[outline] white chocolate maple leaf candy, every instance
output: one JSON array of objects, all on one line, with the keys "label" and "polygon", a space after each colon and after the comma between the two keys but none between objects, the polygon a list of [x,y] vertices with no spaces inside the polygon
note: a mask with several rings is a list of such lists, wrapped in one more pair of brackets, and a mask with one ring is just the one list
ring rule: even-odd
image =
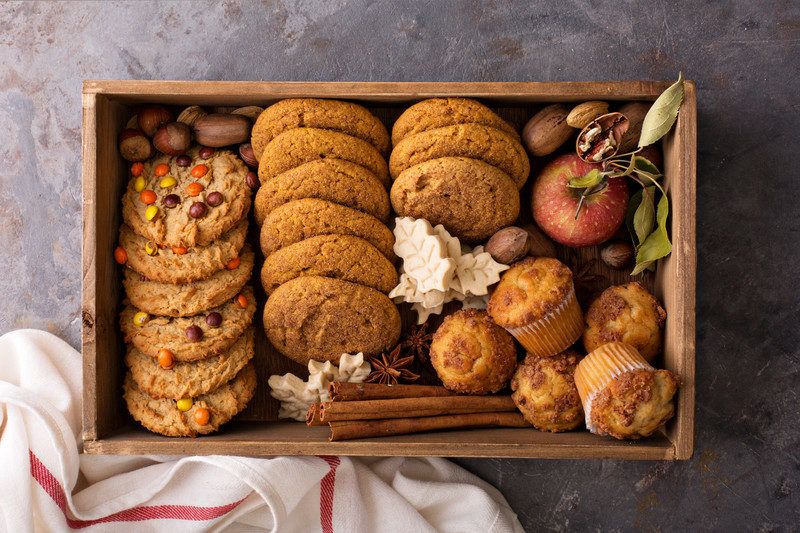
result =
[{"label": "white chocolate maple leaf candy", "polygon": [[483,251],[482,247],[477,247],[473,252],[461,255],[457,260],[456,277],[460,286],[459,290],[462,294],[480,296],[487,295],[489,286],[499,282],[500,278],[500,273],[510,268],[508,265],[501,264],[495,261],[488,252]]},{"label": "white chocolate maple leaf candy", "polygon": [[403,259],[403,270],[416,281],[418,290],[425,292],[432,290],[446,291],[456,269],[456,261],[448,256],[446,243],[435,233],[430,223],[423,219],[414,219],[410,217],[397,217],[394,232],[395,238],[394,253]]}]

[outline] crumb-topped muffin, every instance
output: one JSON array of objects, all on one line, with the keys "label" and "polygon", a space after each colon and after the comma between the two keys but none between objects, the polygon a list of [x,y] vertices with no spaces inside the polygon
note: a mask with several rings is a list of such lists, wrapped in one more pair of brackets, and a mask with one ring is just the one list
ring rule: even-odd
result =
[{"label": "crumb-topped muffin", "polygon": [[511,336],[502,328],[495,324],[485,311],[474,309],[464,309],[449,315],[437,330],[433,337],[430,352],[430,361],[446,388],[460,393],[475,394],[495,393],[507,385],[516,365],[516,349]]},{"label": "crumb-topped muffin", "polygon": [[507,330],[532,354],[538,356],[552,356],[568,348],[580,337],[583,330],[583,316],[575,295],[571,270],[557,259],[542,257],[529,257],[515,264],[505,272],[490,298],[487,309],[489,314],[496,323]]},{"label": "crumb-topped muffin", "polygon": [[583,410],[574,379],[574,372],[580,358],[575,350],[567,350],[552,357],[538,357],[529,354],[517,368],[511,382],[512,398],[527,421],[541,431],[560,432],[572,430],[579,426],[583,419]]},{"label": "crumb-topped muffin", "polygon": [[654,360],[661,348],[662,332],[666,317],[666,312],[655,298],[636,281],[623,285],[609,287],[591,303],[586,315],[586,329],[583,335],[583,341],[587,351],[592,351],[604,344],[614,341],[619,341],[633,346],[648,361]]},{"label": "crumb-topped muffin", "polygon": [[575,382],[584,407],[586,426],[591,432],[601,435],[609,435],[618,439],[637,439],[651,435],[674,415],[673,398],[679,386],[679,377],[667,370],[655,370],[632,346],[618,342],[612,342],[601,346],[585,357],[578,365],[575,372]]}]

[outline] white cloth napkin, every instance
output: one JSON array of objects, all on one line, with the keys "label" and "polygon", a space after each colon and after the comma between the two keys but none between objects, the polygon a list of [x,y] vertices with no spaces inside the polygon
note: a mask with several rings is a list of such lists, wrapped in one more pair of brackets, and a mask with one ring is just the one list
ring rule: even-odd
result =
[{"label": "white cloth napkin", "polygon": [[482,531],[490,532],[523,531],[518,520],[499,491],[453,463],[437,458],[354,459],[345,457],[279,457],[267,459],[216,456],[192,457],[91,456],[79,454],[81,379],[81,355],[49,332],[21,330],[0,336],[0,532],[91,530],[180,531],[198,530],[225,531],[370,531]]}]

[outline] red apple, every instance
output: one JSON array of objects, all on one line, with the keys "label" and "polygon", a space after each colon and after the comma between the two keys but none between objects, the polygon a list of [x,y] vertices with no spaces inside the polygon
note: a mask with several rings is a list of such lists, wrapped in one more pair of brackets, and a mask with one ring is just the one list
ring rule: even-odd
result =
[{"label": "red apple", "polygon": [[571,178],[584,176],[592,169],[602,170],[601,165],[586,163],[575,154],[566,154],[555,159],[543,168],[537,177],[532,189],[532,210],[535,221],[544,232],[554,240],[562,244],[573,247],[591,246],[604,242],[612,237],[624,221],[628,202],[628,189],[624,178],[609,179],[606,187],[600,191],[585,198],[577,219],[575,217],[582,190],[569,188],[567,184]]}]

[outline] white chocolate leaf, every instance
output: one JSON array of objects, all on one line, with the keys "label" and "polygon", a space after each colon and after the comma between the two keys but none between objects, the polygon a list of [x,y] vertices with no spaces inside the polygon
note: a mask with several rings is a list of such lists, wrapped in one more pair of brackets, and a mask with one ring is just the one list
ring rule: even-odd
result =
[{"label": "white chocolate leaf", "polygon": [[358,354],[342,354],[339,363],[339,379],[336,381],[343,381],[357,383],[362,383],[371,372],[371,365],[365,361],[363,353],[359,352]]},{"label": "white chocolate leaf", "polygon": [[484,295],[480,296],[471,295],[466,297],[462,300],[462,309],[486,309],[489,299],[488,295]]},{"label": "white chocolate leaf", "polygon": [[456,267],[455,261],[447,255],[446,246],[443,240],[435,234],[429,223],[423,219],[413,219],[409,217],[396,218],[394,252],[403,259],[403,271],[417,283],[417,289],[422,292],[433,290],[445,291],[454,274]]},{"label": "white chocolate leaf", "polygon": [[414,303],[412,307],[417,313],[417,324],[422,324],[427,321],[428,317],[432,314],[441,314],[443,307],[442,305],[437,306],[430,308],[426,308],[420,303]]},{"label": "white chocolate leaf", "polygon": [[423,293],[418,290],[415,281],[406,274],[401,274],[399,284],[389,293],[389,297],[394,299],[395,302],[420,303],[426,308],[430,308],[443,305],[447,301],[445,292],[437,290],[433,290]]},{"label": "white chocolate leaf", "polygon": [[444,241],[446,248],[446,252],[449,257],[455,260],[464,252],[463,248],[458,238],[453,236],[445,229],[443,225],[439,224],[433,228],[434,232],[438,236]]},{"label": "white chocolate leaf", "polygon": [[456,274],[460,287],[458,291],[467,296],[472,295],[480,296],[487,295],[489,286],[499,282],[500,277],[500,273],[511,267],[496,262],[487,252],[481,252],[477,254],[472,253],[464,254],[459,258]]}]

